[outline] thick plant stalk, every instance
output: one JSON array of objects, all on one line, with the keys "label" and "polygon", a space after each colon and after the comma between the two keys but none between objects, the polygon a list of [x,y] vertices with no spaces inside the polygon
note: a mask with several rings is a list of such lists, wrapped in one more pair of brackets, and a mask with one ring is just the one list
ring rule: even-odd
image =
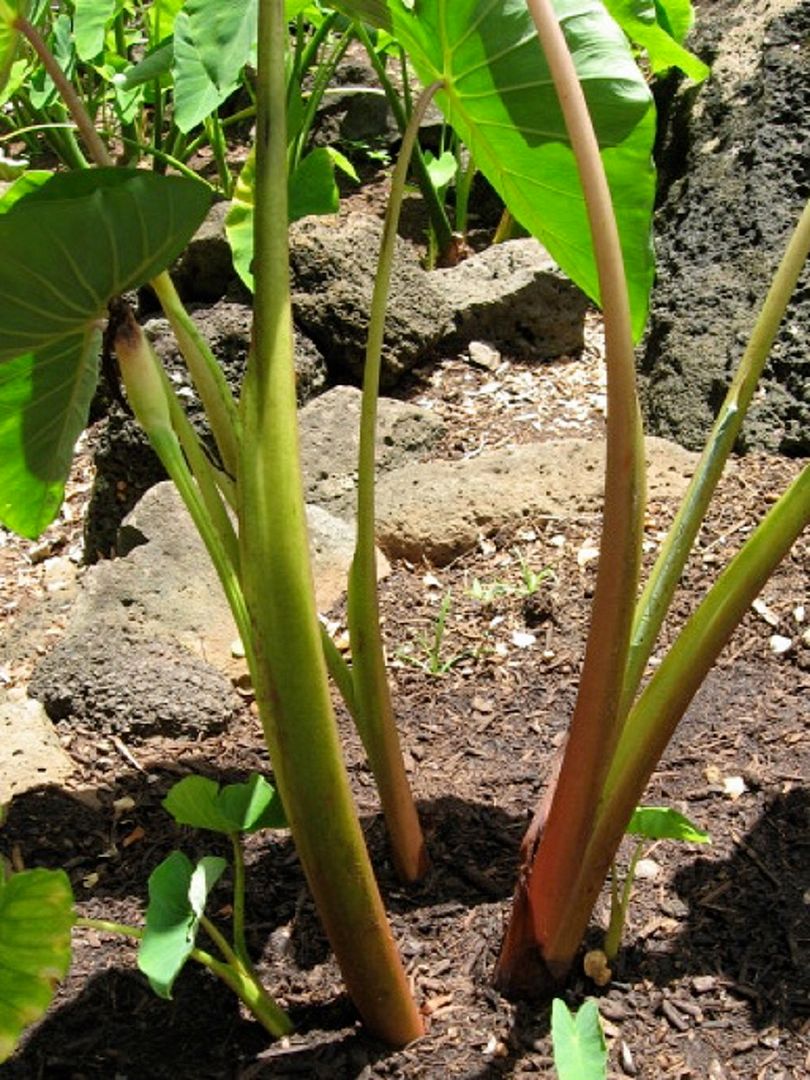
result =
[{"label": "thick plant stalk", "polygon": [[810,466],[806,467],[781,497],[721,575],[687,623],[630,712],[610,768],[592,835],[578,862],[579,871],[575,885],[570,891],[566,918],[557,939],[558,955],[573,957],[579,945],[598,894],[634,810],[640,800],[652,774],[685,711],[734,630],[773,571],[810,521]]},{"label": "thick plant stalk", "polygon": [[566,750],[548,819],[519,881],[515,902],[516,912],[529,902],[533,918],[516,920],[520,933],[508,930],[495,975],[500,985],[511,989],[536,980],[536,945],[541,949],[543,964],[554,980],[564,974],[570,961],[559,953],[557,941],[581,854],[588,840],[605,774],[623,722],[620,701],[639,573],[645,492],[643,437],[635,385],[634,355],[628,297],[617,227],[597,141],[570,53],[550,0],[527,0],[556,88],[577,163],[589,217],[604,314],[608,386],[606,485],[598,574],[580,687]]},{"label": "thick plant stalk", "polygon": [[352,678],[357,723],[379,792],[388,829],[393,858],[399,876],[406,881],[417,881],[427,869],[427,852],[404,766],[391,699],[381,633],[376,568],[375,525],[375,456],[376,424],[385,317],[399,217],[410,160],[421,119],[440,82],[424,90],[408,123],[392,181],[372,298],[364,372],[359,443],[357,501],[357,536],[348,589],[348,621],[352,653]]},{"label": "thick plant stalk", "polygon": [[623,694],[624,710],[629,710],[701,523],[726,461],[734,445],[789,301],[810,250],[810,202],[808,202],[791,237],[760,312],[753,332],[714,424],[688,489],[649,577],[637,606]]},{"label": "thick plant stalk", "polygon": [[242,398],[244,433],[239,473],[239,505],[242,582],[250,616],[255,661],[252,673],[262,723],[278,786],[306,877],[352,998],[369,1028],[389,1044],[405,1044],[424,1030],[390,932],[353,805],[332,708],[311,579],[299,457],[290,305],[287,230],[287,159],[284,82],[286,30],[283,0],[261,0],[259,7],[256,173],[254,336]]}]

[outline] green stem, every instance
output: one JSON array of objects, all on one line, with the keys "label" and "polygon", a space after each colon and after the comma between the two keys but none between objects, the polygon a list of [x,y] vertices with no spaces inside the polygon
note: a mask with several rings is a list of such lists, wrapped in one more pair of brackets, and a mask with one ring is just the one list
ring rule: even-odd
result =
[{"label": "green stem", "polygon": [[103,142],[94,127],[78,95],[39,33],[37,29],[24,17],[18,17],[14,22],[14,26],[29,42],[48,73],[71,114],[93,159],[100,164],[111,166],[113,162]]},{"label": "green stem", "polygon": [[808,202],[792,235],[771,285],[742,359],[719,412],[690,484],[637,605],[623,694],[623,709],[629,710],[707,508],[729,454],[733,448],[785,311],[810,250],[810,202]]},{"label": "green stem", "polygon": [[233,853],[234,882],[233,889],[234,902],[233,907],[233,934],[235,951],[241,962],[248,970],[252,970],[252,966],[247,948],[245,934],[245,868],[244,855],[240,834],[236,832],[230,835]]},{"label": "green stem", "polygon": [[230,535],[226,528],[221,535],[216,522],[210,515],[185,458],[172,423],[172,395],[168,393],[165,375],[151,346],[130,311],[126,309],[127,316],[118,329],[115,346],[123,379],[132,408],[187,508],[211,558],[234,616],[238,631],[248,653],[250,648],[249,623],[243,595],[236,569],[238,563],[229,555]]},{"label": "green stem", "polygon": [[628,296],[617,226],[599,149],[583,93],[565,38],[550,0],[527,0],[553,79],[576,160],[587,207],[604,315],[608,386],[606,480],[599,564],[585,657],[565,755],[548,818],[529,870],[527,884],[533,917],[535,941],[516,944],[508,934],[499,962],[498,977],[501,984],[515,986],[526,972],[535,944],[540,946],[545,967],[554,978],[564,976],[572,956],[566,936],[570,895],[578,876],[580,855],[589,840],[603,783],[622,728],[621,695],[630,638],[640,563],[645,496],[644,447],[635,383],[634,354]]},{"label": "green stem", "polygon": [[193,381],[204,407],[226,471],[232,478],[237,475],[241,426],[238,407],[222,371],[207,342],[186,310],[168,273],[163,272],[150,282],[169,321]]},{"label": "green stem", "polygon": [[233,186],[233,179],[227,161],[227,148],[218,113],[216,112],[205,118],[204,126],[208,140],[213,152],[224,198],[230,198]]},{"label": "green stem", "polygon": [[377,586],[375,531],[375,479],[376,425],[385,319],[400,211],[409,163],[422,117],[440,83],[435,83],[423,92],[409,122],[392,179],[371,304],[362,393],[358,460],[357,506],[357,536],[348,589],[348,621],[352,650],[352,675],[361,735],[378,788],[390,836],[393,857],[400,877],[409,882],[420,878],[427,867],[427,853],[401,755],[387,676],[381,632]]},{"label": "green stem", "polygon": [[[201,183],[210,188],[213,193],[217,190],[215,186],[192,169],[183,162],[160,149],[155,143],[148,143],[138,139],[134,140],[122,135],[122,141],[125,145],[130,146],[138,150],[139,154],[149,154],[157,162],[170,166],[182,175]],[[161,171],[156,168],[155,171]]]},{"label": "green stem", "polygon": [[603,943],[603,950],[608,961],[613,961],[618,953],[621,942],[621,938],[631,897],[637,864],[644,849],[644,841],[639,841],[636,845],[628,867],[620,897],[617,883],[618,871],[614,860],[611,870],[611,907],[609,925]]},{"label": "green stem", "polygon": [[[435,235],[440,257],[452,249],[454,242],[452,228],[444,208],[429,173],[420,148],[416,145],[412,155],[413,165],[420,191],[424,200]],[[365,48],[377,76],[384,91],[396,123],[403,136],[408,126],[409,118],[413,110],[406,111],[374,47],[367,30],[361,22],[355,22],[355,30],[358,38]]]},{"label": "green stem", "polygon": [[[234,956],[234,966],[218,960],[206,951],[195,947],[189,953],[190,958],[208,969],[225,982],[273,1037],[277,1038],[291,1033],[294,1029],[289,1018],[264,989],[256,977],[242,966]],[[143,929],[126,924],[93,918],[77,917],[74,926],[130,937],[140,941],[144,935]],[[211,924],[205,918],[204,923]]]},{"label": "green stem", "polygon": [[287,238],[287,166],[285,56],[287,29],[283,0],[259,0],[255,229],[255,310],[253,344],[242,394],[244,433],[239,472],[239,508],[242,581],[250,615],[254,648],[253,683],[276,779],[304,871],[351,996],[370,1029],[390,1044],[403,1044],[421,1035],[423,1028],[395,948],[354,809],[332,709],[312,583],[299,456]]},{"label": "green stem", "polygon": [[[351,31],[347,30],[340,37],[325,61],[318,66],[305,108],[300,127],[295,136],[289,168],[291,176],[300,163],[311,128],[325,91],[329,84],[340,61],[346,51],[352,37]],[[337,18],[337,13],[332,13],[313,37],[302,57],[301,78],[305,74],[315,55],[320,44]]]}]

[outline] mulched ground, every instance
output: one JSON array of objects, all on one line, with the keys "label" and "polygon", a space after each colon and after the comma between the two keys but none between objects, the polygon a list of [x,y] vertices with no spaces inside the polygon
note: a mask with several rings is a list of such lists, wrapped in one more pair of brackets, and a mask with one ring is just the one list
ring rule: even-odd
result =
[{"label": "mulched ground", "polygon": [[[477,551],[440,570],[398,563],[381,588],[393,688],[406,760],[428,839],[433,866],[421,885],[404,889],[392,875],[375,794],[357,739],[343,716],[348,765],[373,858],[410,979],[427,1020],[427,1036],[404,1050],[392,1051],[365,1036],[341,987],[287,835],[260,835],[249,842],[248,940],[269,988],[290,1011],[299,1032],[274,1046],[209,974],[191,967],[179,978],[171,1004],[154,998],[137,972],[131,943],[90,931],[76,932],[74,965],[50,1013],[0,1073],[10,1078],[256,1078],[490,1077],[552,1075],[548,1005],[503,999],[490,982],[509,906],[520,840],[573,707],[594,578],[598,519],[526,521],[519,530],[482,540]],[[810,860],[810,736],[807,723],[806,550],[798,546],[764,591],[765,608],[749,614],[691,709],[652,782],[646,802],[675,806],[712,834],[710,849],[662,843],[648,851],[650,877],[638,881],[614,981],[601,991],[575,970],[564,996],[572,1006],[595,995],[608,1037],[613,1076],[795,1079],[810,1074]],[[189,742],[114,743],[64,721],[59,735],[82,770],[74,792],[40,789],[15,799],[0,837],[0,848],[15,866],[67,867],[83,914],[137,923],[142,917],[148,873],[172,848],[227,855],[214,837],[176,829],[159,803],[170,785],[191,770],[229,781],[268,766],[248,699],[226,735]],[[505,360],[490,371],[451,358],[405,388],[408,396],[440,412],[452,427],[441,453],[459,457],[493,445],[595,429],[603,403],[595,320],[584,360],[540,367]],[[748,456],[727,476],[676,604],[676,618],[691,610],[713,576],[801,464]],[[41,588],[43,552],[6,539],[0,553],[8,625],[22,625]],[[46,554],[70,552],[90,462],[79,462],[73,512],[55,527]],[[647,549],[651,558],[673,508],[665,503],[648,509]],[[438,610],[451,597],[440,648],[431,652]],[[607,909],[603,895],[588,943],[597,945]],[[215,893],[212,908],[227,926],[227,891]],[[1,672],[12,683],[25,674],[26,664]],[[792,640],[787,652],[774,651],[774,634]],[[543,575],[534,592],[525,586],[529,570]],[[334,634],[340,640],[342,611],[332,612]]]}]

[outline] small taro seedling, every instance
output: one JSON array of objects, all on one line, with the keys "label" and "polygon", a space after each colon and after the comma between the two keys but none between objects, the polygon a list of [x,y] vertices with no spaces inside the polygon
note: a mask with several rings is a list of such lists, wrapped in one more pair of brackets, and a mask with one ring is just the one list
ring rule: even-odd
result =
[{"label": "small taro seedling", "polygon": [[562,999],[555,998],[552,1005],[551,1027],[554,1063],[558,1080],[605,1080],[607,1073],[607,1050],[600,1020],[597,1003],[594,999],[589,999],[573,1014]]},{"label": "small taro seedling", "polygon": [[[35,869],[0,878],[0,1061],[7,1059],[24,1028],[40,1016],[50,1001],[57,981],[69,968],[71,928],[76,927],[123,935],[139,941],[138,965],[157,995],[170,1000],[175,979],[190,958],[221,979],[274,1038],[293,1030],[288,1017],[262,986],[252,965],[245,941],[245,872],[242,837],[262,829],[286,828],[286,820],[276,791],[257,773],[244,782],[220,787],[215,781],[199,776],[186,777],[171,788],[163,803],[177,823],[228,835],[233,849],[232,939],[231,943],[205,913],[207,898],[227,868],[226,859],[206,855],[193,864],[182,851],[174,851],[162,861],[149,877],[149,899],[143,928],[101,919],[80,917],[74,911],[71,886],[63,871]],[[197,945],[198,930],[203,929],[219,954],[215,956]]]}]

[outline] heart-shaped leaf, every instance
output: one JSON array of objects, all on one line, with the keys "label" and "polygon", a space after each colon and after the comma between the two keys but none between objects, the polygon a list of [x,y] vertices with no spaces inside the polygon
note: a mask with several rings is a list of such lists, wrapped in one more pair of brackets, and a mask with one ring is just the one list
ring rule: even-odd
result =
[{"label": "heart-shaped leaf", "polygon": [[95,387],[101,324],[109,298],[145,282],[172,263],[201,222],[210,202],[209,190],[195,181],[132,170],[98,169],[52,177],[38,187],[32,181],[26,193],[0,206],[0,493],[0,521],[25,536],[35,538],[57,514],[75,442],[84,426]]},{"label": "heart-shaped leaf", "polygon": [[74,0],[74,35],[77,54],[82,60],[90,61],[103,51],[106,33],[111,26],[116,15],[121,6],[121,0]]},{"label": "heart-shaped leaf", "polygon": [[146,927],[138,951],[138,967],[147,977],[156,994],[170,1000],[174,982],[193,949],[200,920],[209,893],[221,876],[227,864],[224,859],[209,856],[202,858],[195,867],[182,852],[174,851],[151,874],[148,882],[149,900],[146,915]]},{"label": "heart-shaped leaf", "polygon": [[181,131],[188,132],[216,110],[238,86],[242,70],[255,56],[257,1],[251,0],[240,3],[224,4],[219,0],[189,0],[176,18],[174,28],[174,57],[173,70],[176,106],[175,120]]},{"label": "heart-shaped leaf", "polygon": [[561,999],[554,999],[552,1007],[552,1033],[554,1062],[558,1080],[602,1080],[606,1076],[607,1052],[596,1000],[588,999],[574,1015]]},{"label": "heart-shaped leaf", "polygon": [[163,802],[165,809],[181,824],[228,834],[253,832],[263,828],[284,828],[287,824],[279,795],[271,785],[258,774],[252,774],[248,781],[225,786],[222,790],[214,780],[199,776],[189,776],[180,781],[171,788]]},{"label": "heart-shaped leaf", "polygon": [[71,929],[74,921],[72,892],[67,875],[62,871],[35,869],[12,875],[7,881],[0,875],[0,1062],[6,1061],[13,1051],[23,1030],[41,1016],[51,1002],[57,982],[67,973],[71,956]]},{"label": "heart-shaped leaf", "polygon": [[630,835],[649,840],[670,839],[685,842],[707,844],[711,843],[709,834],[695,825],[686,817],[673,809],[664,807],[637,807],[625,831]]}]

